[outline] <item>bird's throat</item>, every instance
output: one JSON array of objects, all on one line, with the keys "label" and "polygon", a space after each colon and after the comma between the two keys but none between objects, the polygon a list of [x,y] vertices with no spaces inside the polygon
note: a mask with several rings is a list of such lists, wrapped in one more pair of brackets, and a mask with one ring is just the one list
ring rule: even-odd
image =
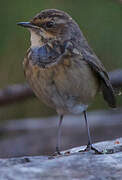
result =
[{"label": "bird's throat", "polygon": [[33,31],[31,31],[31,40],[30,38],[31,42],[31,48],[39,47],[44,45],[45,44],[42,40],[41,36],[40,36]]}]

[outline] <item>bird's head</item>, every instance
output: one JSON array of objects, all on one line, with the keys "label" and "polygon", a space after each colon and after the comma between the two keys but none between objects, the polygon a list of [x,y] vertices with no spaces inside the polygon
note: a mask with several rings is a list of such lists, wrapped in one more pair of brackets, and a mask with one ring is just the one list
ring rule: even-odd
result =
[{"label": "bird's head", "polygon": [[48,9],[50,10],[46,10],[42,11],[38,14],[29,22],[21,22],[17,24],[19,25],[28,28],[31,34],[31,46],[39,46],[43,45],[48,42],[54,40],[64,41],[68,39],[72,34],[72,30],[71,26],[74,24],[76,27],[76,24],[68,14],[62,11],[54,9]]}]

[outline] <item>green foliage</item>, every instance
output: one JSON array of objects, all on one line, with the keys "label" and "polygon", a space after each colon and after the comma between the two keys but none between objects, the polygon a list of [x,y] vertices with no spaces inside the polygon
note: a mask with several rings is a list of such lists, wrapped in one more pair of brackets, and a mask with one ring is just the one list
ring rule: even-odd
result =
[{"label": "green foliage", "polygon": [[[32,0],[28,1],[22,0],[20,1],[14,0],[10,1],[1,1],[0,12],[0,43],[0,82],[0,88],[15,83],[21,83],[25,82],[25,80],[22,69],[22,61],[27,49],[29,46],[29,33],[24,29],[17,27],[16,23],[20,21],[27,21],[37,13],[44,9],[57,8],[65,11],[69,13],[79,24],[84,34],[87,38],[90,44],[96,53],[104,64],[108,71],[110,70],[122,67],[122,49],[121,51],[122,45],[122,6],[115,1],[111,0],[76,0],[78,1],[70,0]],[[17,104],[7,107],[1,108],[0,119],[17,118],[23,117],[40,116],[45,116],[53,114],[54,112],[41,103],[35,99],[31,99],[23,103]],[[98,97],[94,103],[94,108],[101,108],[105,106],[105,104],[102,99]],[[119,104],[122,104],[122,98],[119,96]]]}]

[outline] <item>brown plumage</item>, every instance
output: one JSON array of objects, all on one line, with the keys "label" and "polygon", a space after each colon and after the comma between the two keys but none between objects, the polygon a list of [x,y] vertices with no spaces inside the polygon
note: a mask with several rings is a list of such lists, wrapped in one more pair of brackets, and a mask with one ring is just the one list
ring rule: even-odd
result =
[{"label": "brown plumage", "polygon": [[[114,92],[107,73],[103,65],[89,46],[79,27],[75,21],[68,14],[64,12],[59,10],[52,9],[50,10],[45,10],[35,16],[30,22],[26,23],[19,23],[19,25],[23,26],[28,28],[31,34],[31,46],[24,60],[24,67],[25,75],[31,86],[36,95],[41,99],[48,105],[56,109],[57,112],[62,116],[70,113],[75,114],[79,114],[86,111],[89,104],[91,103],[97,92],[102,91],[104,99],[105,99],[110,107],[116,107]],[[86,114],[84,114],[85,118],[86,120]]]}]

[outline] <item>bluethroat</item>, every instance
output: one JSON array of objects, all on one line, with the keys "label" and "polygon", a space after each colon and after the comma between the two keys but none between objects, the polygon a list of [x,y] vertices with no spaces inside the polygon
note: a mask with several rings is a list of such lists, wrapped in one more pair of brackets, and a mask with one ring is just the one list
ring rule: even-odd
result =
[{"label": "bluethroat", "polygon": [[116,107],[115,97],[113,89],[107,73],[103,65],[90,47],[78,25],[72,18],[70,15],[62,11],[54,9],[43,10],[28,22],[21,22],[17,24],[21,26],[26,28],[30,31],[31,39],[31,45],[26,54],[23,64],[25,76],[31,87],[38,98],[48,105],[56,110],[60,117],[57,139],[56,152],[60,155],[60,146],[61,126],[63,118],[65,114],[83,114],[85,119],[87,129],[88,137],[88,142],[87,146],[85,150],[89,150],[91,149],[99,153],[99,151],[93,147],[86,113],[88,106],[92,101],[97,93],[101,91],[105,100],[108,104],[112,108]]}]

